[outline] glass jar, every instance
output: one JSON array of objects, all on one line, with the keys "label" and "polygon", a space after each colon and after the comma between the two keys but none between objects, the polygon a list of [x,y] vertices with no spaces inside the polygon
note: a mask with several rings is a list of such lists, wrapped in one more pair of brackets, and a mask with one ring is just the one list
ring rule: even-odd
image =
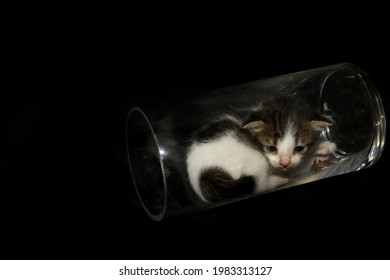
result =
[{"label": "glass jar", "polygon": [[127,155],[134,185],[142,205],[148,215],[157,222],[165,218],[201,210],[314,181],[363,169],[373,165],[381,155],[385,143],[386,123],[384,109],[378,92],[366,73],[353,64],[343,63],[256,81],[211,91],[185,93],[145,104],[140,104],[129,111],[126,126]]}]

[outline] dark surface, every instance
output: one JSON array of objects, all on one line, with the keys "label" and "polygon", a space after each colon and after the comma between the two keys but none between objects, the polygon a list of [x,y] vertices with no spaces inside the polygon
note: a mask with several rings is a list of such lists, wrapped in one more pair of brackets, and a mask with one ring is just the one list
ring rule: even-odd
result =
[{"label": "dark surface", "polygon": [[124,150],[125,119],[128,109],[146,99],[164,98],[171,92],[223,87],[342,62],[352,62],[367,72],[376,85],[382,97],[387,115],[390,116],[389,46],[377,36],[375,46],[363,47],[360,40],[351,35],[336,37],[326,34],[320,38],[284,38],[282,42],[254,40],[238,43],[201,37],[181,37],[178,43],[165,35],[146,42],[138,38],[128,43],[122,33],[104,32],[77,37],[73,41],[54,39],[50,48],[41,48],[41,39],[36,34],[26,41],[36,43],[27,54],[19,44],[15,44],[16,60],[9,69],[6,79],[12,86],[3,90],[4,99],[1,103],[0,188],[1,241],[0,259],[248,259],[390,259],[390,232],[388,225],[390,210],[389,164],[390,156],[388,146],[378,163],[368,169],[261,196],[199,213],[162,222],[154,222],[147,217],[137,200],[131,181]]}]

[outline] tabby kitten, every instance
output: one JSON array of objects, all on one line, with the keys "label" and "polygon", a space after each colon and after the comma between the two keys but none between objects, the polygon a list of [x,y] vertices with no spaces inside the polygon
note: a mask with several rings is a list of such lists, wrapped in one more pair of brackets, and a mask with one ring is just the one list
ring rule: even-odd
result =
[{"label": "tabby kitten", "polygon": [[218,202],[248,194],[265,192],[288,183],[290,177],[294,175],[301,166],[307,166],[307,158],[317,153],[318,146],[327,153],[333,152],[335,148],[334,144],[326,141],[319,144],[321,131],[332,123],[314,116],[307,103],[294,97],[277,97],[268,100],[256,106],[252,113],[244,118],[232,115],[225,115],[206,125],[196,132],[188,151],[186,161],[189,180],[196,194],[205,202]]}]

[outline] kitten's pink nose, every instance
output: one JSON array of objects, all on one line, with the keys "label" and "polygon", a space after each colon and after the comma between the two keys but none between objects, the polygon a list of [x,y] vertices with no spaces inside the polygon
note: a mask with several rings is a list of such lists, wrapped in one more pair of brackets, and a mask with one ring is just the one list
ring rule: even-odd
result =
[{"label": "kitten's pink nose", "polygon": [[286,168],[287,167],[291,164],[291,162],[289,158],[284,158],[284,157],[280,159],[279,163],[282,167]]}]

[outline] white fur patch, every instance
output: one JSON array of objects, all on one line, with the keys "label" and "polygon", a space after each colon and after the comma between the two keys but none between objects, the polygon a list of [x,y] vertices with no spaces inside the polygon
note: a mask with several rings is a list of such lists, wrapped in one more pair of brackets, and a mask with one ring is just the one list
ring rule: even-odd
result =
[{"label": "white fur patch", "polygon": [[318,147],[316,151],[316,153],[317,155],[328,156],[336,150],[337,148],[336,144],[328,141],[323,141]]},{"label": "white fur patch", "polygon": [[279,142],[277,146],[278,148],[278,152],[279,156],[287,156],[291,157],[292,154],[296,143],[295,142],[295,137],[294,135],[296,131],[295,130],[291,124],[289,124],[286,130],[286,132],[284,136]]},{"label": "white fur patch", "polygon": [[194,143],[190,148],[187,158],[187,169],[190,182],[198,196],[203,200],[207,201],[202,194],[200,188],[200,175],[203,169],[211,167],[218,167],[222,168],[227,172],[235,179],[237,179],[245,175],[249,175],[255,178],[257,190],[266,190],[271,187],[275,187],[275,183],[281,184],[279,180],[271,184],[267,182],[269,163],[261,152],[242,142],[240,142],[234,132],[230,131],[219,138],[207,143]]},{"label": "white fur patch", "polygon": [[288,124],[283,138],[277,142],[277,154],[271,154],[267,155],[271,164],[277,168],[282,168],[280,163],[284,162],[285,163],[290,162],[289,168],[298,165],[300,160],[300,156],[294,155],[294,149],[296,145],[295,134],[296,130],[293,124]]}]

